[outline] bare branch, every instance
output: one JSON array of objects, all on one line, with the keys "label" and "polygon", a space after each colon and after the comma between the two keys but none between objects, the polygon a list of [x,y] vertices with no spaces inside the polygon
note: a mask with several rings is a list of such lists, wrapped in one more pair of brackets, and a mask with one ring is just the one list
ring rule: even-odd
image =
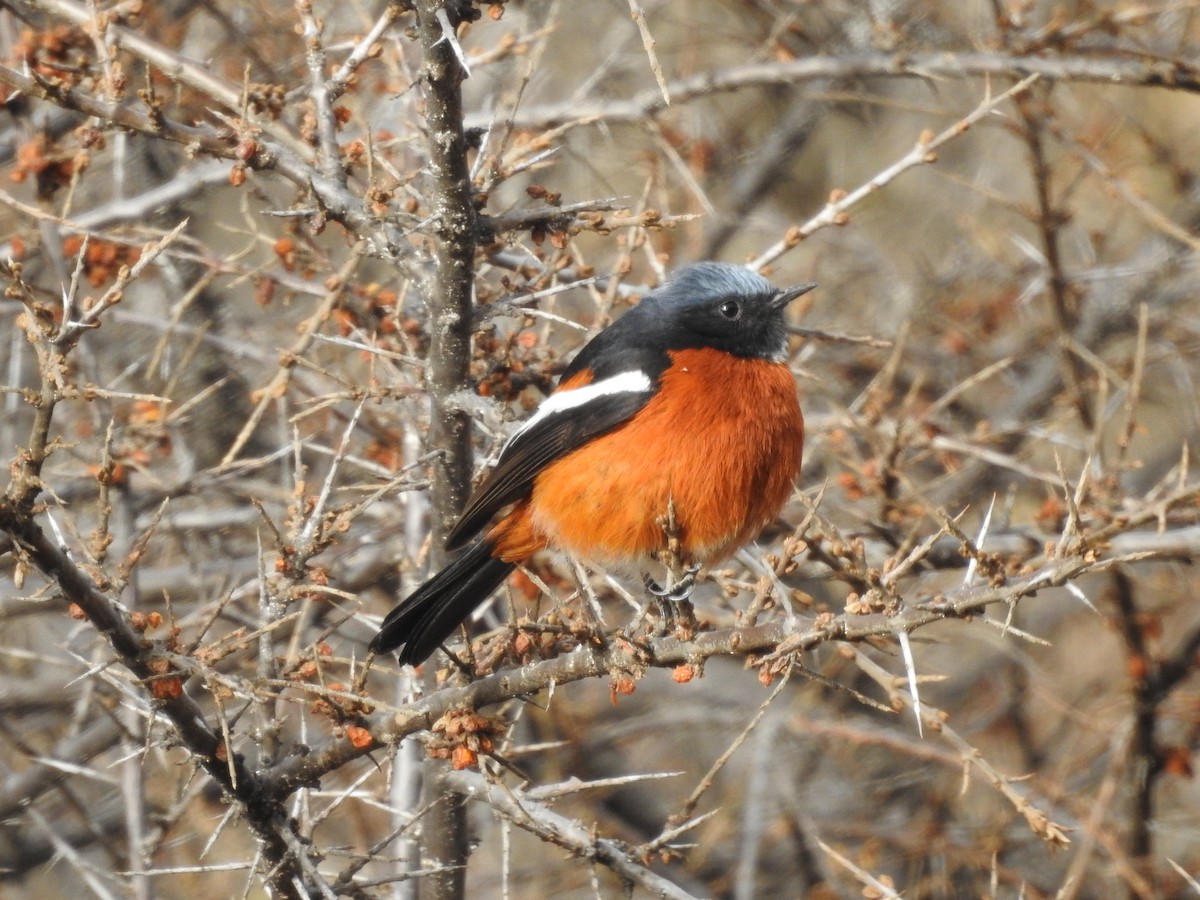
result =
[{"label": "bare branch", "polygon": [[[1183,61],[1125,59],[1114,56],[1035,56],[994,53],[936,53],[869,54],[836,56],[812,56],[781,63],[760,63],[713,71],[667,83],[667,90],[675,107],[705,96],[757,87],[799,84],[810,80],[892,77],[944,79],[990,76],[1005,78],[1038,76],[1053,81],[1076,81],[1166,88],[1190,92],[1200,91],[1200,71]],[[584,124],[634,122],[659,114],[665,107],[661,90],[645,91],[630,99],[525,106],[513,119],[517,128],[551,127],[567,123]],[[476,115],[467,118],[468,127],[483,124]]]}]

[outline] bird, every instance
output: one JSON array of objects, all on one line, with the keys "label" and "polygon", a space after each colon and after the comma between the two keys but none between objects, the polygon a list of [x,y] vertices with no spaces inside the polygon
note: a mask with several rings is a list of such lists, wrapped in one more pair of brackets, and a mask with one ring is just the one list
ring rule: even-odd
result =
[{"label": "bird", "polygon": [[795,379],[788,366],[786,307],[816,286],[808,283],[781,289],[743,266],[701,261],[684,267],[586,343],[560,375],[559,384],[508,437],[496,462],[470,497],[444,541],[448,551],[467,548],[390,611],[369,646],[375,654],[396,650],[400,664],[419,665],[447,641],[457,627],[503,583],[516,566],[547,547],[617,574],[642,568],[668,546],[663,517],[671,510],[679,553],[692,568],[721,561],[758,536],[790,497],[801,469],[804,425]]}]

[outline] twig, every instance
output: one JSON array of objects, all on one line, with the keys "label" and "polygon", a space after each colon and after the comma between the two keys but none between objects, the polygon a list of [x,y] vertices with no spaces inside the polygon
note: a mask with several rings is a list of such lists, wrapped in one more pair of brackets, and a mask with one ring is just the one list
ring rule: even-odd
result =
[{"label": "twig", "polygon": [[[143,247],[137,261],[131,267],[122,267],[114,284],[96,301],[76,319],[69,318],[70,309],[64,308],[63,322],[53,340],[61,350],[69,349],[84,332],[97,326],[100,315],[120,301],[126,288],[172,244],[186,228],[189,221],[185,219],[158,241]],[[74,286],[68,293],[67,297],[73,297],[76,290]]]},{"label": "twig", "polygon": [[[1012,785],[1013,780],[1001,774],[978,750],[954,731],[940,711],[927,707],[922,711],[925,722],[960,753],[965,767],[973,768],[983,775],[1013,806],[1025,819],[1033,832],[1052,846],[1064,846],[1070,843],[1065,827],[1054,822]],[[861,670],[889,693],[894,702],[905,703],[893,676],[860,651],[856,651],[856,659]]]},{"label": "twig", "polygon": [[363,256],[365,247],[361,242],[352,248],[346,260],[327,289],[322,300],[312,314],[299,328],[300,336],[294,344],[281,354],[280,366],[268,384],[260,389],[258,402],[234,441],[217,467],[218,472],[232,466],[260,423],[269,405],[283,397],[292,376],[294,360],[306,352],[341,296]]},{"label": "twig", "polygon": [[674,900],[694,900],[693,896],[672,882],[654,873],[637,861],[633,852],[615,841],[594,835],[581,825],[537,802],[486,780],[476,773],[463,771],[447,774],[446,781],[461,793],[484,803],[513,824],[559,846],[575,855],[604,865],[629,882],[638,885],[652,896]]},{"label": "twig", "polygon": [[345,170],[340,162],[336,131],[337,125],[332,107],[332,98],[325,75],[326,57],[321,38],[321,27],[313,13],[311,0],[296,0],[296,10],[300,19],[305,47],[305,58],[310,78],[309,95],[317,128],[320,168],[325,177],[344,187],[346,180]]},{"label": "twig", "polygon": [[[1037,56],[1002,53],[905,53],[890,54],[813,55],[783,62],[765,62],[709,71],[667,83],[668,91],[675,108],[702,97],[750,88],[800,84],[807,81],[893,77],[935,79],[959,79],[988,76],[1008,79],[1019,73],[1055,81],[1090,82],[1164,88],[1200,93],[1200,69],[1183,60],[1141,59],[1100,54]],[[601,99],[526,106],[513,116],[515,127],[527,129],[547,128],[566,123],[599,125],[636,121],[655,116],[667,107],[658,89],[639,93],[629,100]],[[467,117],[468,128],[486,124],[478,114]]]},{"label": "twig", "polygon": [[387,219],[376,216],[360,198],[323,175],[308,162],[306,156],[295,152],[285,144],[256,138],[256,150],[247,160],[236,142],[231,142],[217,128],[186,125],[127,103],[109,102],[77,88],[66,88],[0,65],[0,83],[67,109],[73,109],[143,134],[200,149],[211,156],[230,160],[254,169],[276,171],[304,190],[313,192],[320,201],[323,212],[366,240],[373,254],[400,265],[411,252],[405,233]]},{"label": "twig", "polygon": [[835,862],[844,868],[863,884],[873,892],[871,896],[883,897],[892,900],[901,900],[902,895],[896,891],[892,884],[886,883],[859,866],[818,838],[817,843],[819,848]]},{"label": "twig", "polygon": [[[239,86],[213,73],[209,67],[193,62],[134,32],[114,24],[109,24],[105,30],[105,39],[157,68],[172,81],[185,85],[224,107],[228,112],[239,115],[244,111],[243,92]],[[15,0],[16,5],[24,7],[28,10],[38,10],[86,29],[92,24],[91,10],[69,0]],[[304,157],[312,151],[282,123],[264,115],[256,118],[253,124],[277,141],[286,145],[290,151]]]},{"label": "twig", "polygon": [[670,106],[671,102],[670,93],[662,68],[655,51],[656,43],[649,29],[645,14],[638,0],[628,0],[631,16],[637,25],[650,66],[659,88],[664,104]]},{"label": "twig", "polygon": [[396,21],[407,11],[404,3],[389,0],[371,27],[343,62],[327,81],[326,88],[331,101],[342,95],[360,67],[377,52],[379,42]]},{"label": "twig", "polygon": [[792,228],[784,238],[746,264],[747,268],[757,271],[772,263],[807,237],[826,226],[846,224],[846,211],[889,183],[907,170],[936,161],[938,148],[963,134],[972,126],[996,110],[1000,105],[1028,90],[1041,76],[1034,74],[1026,77],[1002,93],[994,97],[988,94],[974,110],[940,133],[925,132],[907,154],[850,192],[836,191],[822,211],[803,224]]},{"label": "twig", "polygon": [[754,715],[734,740],[713,763],[679,810],[671,815],[667,821],[667,827],[674,826],[692,816],[699,801],[715,782],[717,776],[737,751],[751,735],[773,703],[789,683],[792,666],[789,665],[770,694],[759,706]]}]

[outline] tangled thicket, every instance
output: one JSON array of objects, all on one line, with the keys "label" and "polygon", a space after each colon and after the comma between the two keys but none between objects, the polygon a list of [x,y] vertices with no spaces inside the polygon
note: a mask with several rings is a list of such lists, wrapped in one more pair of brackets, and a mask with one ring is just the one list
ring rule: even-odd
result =
[{"label": "tangled thicket", "polygon": [[[847,896],[1168,896],[1198,889],[1200,804],[1190,762],[1200,737],[1197,477],[1200,159],[1200,4],[1189,2],[778,2],[771,0],[279,3],[0,0],[0,84],[4,93],[0,447],[10,462],[0,502],[3,638],[0,642],[0,873],[33,895],[193,895],[266,889],[283,896],[411,894],[419,880],[428,896]],[[634,584],[538,558],[473,626],[455,665],[439,654],[417,678],[363,652],[381,615],[441,557],[439,540],[478,471],[583,341],[684,261],[742,261],[782,283],[819,282],[796,324],[793,361],[810,427],[801,489],[759,543],[704,578],[695,595],[700,629],[661,634]],[[591,640],[583,602],[601,610],[609,639]]]}]

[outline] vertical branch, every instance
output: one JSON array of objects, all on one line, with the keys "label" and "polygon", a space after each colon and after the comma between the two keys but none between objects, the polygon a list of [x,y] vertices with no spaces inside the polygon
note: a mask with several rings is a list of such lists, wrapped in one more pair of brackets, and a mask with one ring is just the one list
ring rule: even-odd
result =
[{"label": "vertical branch", "polygon": [[1094,429],[1094,419],[1084,391],[1087,369],[1078,355],[1066,346],[1066,341],[1075,331],[1079,321],[1079,291],[1066,274],[1063,263],[1060,244],[1060,230],[1068,215],[1055,205],[1052,197],[1050,168],[1043,139],[1044,124],[1042,117],[1049,114],[1048,107],[1024,95],[1016,98],[1016,104],[1024,125],[1024,137],[1030,153],[1034,186],[1037,200],[1036,219],[1047,269],[1048,287],[1073,403],[1084,428],[1090,432]]},{"label": "vertical branch", "polygon": [[[1153,654],[1144,634],[1143,611],[1136,605],[1135,579],[1120,567],[1113,570],[1113,595],[1118,611],[1116,624],[1125,643],[1127,656],[1126,667],[1130,674],[1134,716],[1129,765],[1125,766],[1130,778],[1129,791],[1131,797],[1126,839],[1127,851],[1136,863],[1148,869],[1154,850],[1155,787],[1159,779],[1168,769],[1173,751],[1161,745],[1158,734],[1163,705],[1177,685],[1195,672],[1200,644],[1200,627],[1185,635],[1171,655],[1163,658]],[[1135,887],[1130,887],[1130,897],[1139,895]]]},{"label": "vertical branch", "polygon": [[466,387],[470,357],[471,313],[475,247],[475,212],[467,159],[467,141],[464,133],[461,83],[464,73],[456,50],[459,46],[453,29],[473,12],[468,4],[425,0],[416,4],[419,35],[426,55],[422,77],[425,87],[427,137],[435,192],[431,203],[438,240],[434,281],[428,292],[430,312],[430,342],[428,380],[433,405],[429,444],[437,452],[431,498],[436,539],[432,563],[441,564],[441,540],[465,502],[471,474],[470,419],[453,400],[455,394]]},{"label": "vertical branch", "polygon": [[[414,871],[421,868],[421,845],[408,828],[410,811],[419,810],[423,787],[423,746],[417,740],[409,739],[400,742],[394,749],[389,799],[393,817],[392,826],[396,838],[392,845],[394,858],[398,860],[402,871]],[[420,557],[424,538],[422,527],[427,518],[428,499],[419,490],[404,493],[405,543],[405,556],[412,561]],[[404,466],[419,466],[425,452],[417,424],[421,419],[413,403],[407,403],[402,444]],[[420,685],[418,676],[405,670],[397,680],[395,687],[397,707],[412,702]],[[417,900],[419,886],[415,880],[399,881],[393,888],[393,900]],[[419,584],[411,571],[401,575],[402,588],[406,594]]]},{"label": "vertical branch", "polygon": [[51,332],[53,317],[49,309],[35,302],[30,291],[21,279],[19,269],[9,267],[8,277],[12,290],[22,295],[25,302],[25,311],[18,321],[35,353],[41,378],[38,388],[28,394],[28,401],[33,408],[33,418],[28,439],[17,461],[12,468],[12,476],[6,490],[7,499],[23,514],[28,515],[43,487],[41,478],[42,468],[51,451],[50,429],[56,406],[61,396],[57,380],[66,366],[61,350],[52,339]]},{"label": "vertical branch", "polygon": [[[149,900],[155,893],[154,881],[147,872],[146,846],[147,822],[143,752],[145,721],[136,701],[131,699],[120,712],[124,727],[122,742],[121,788],[125,818],[126,839],[128,844],[129,888],[131,896],[139,900]],[[115,495],[113,537],[118,560],[124,565],[133,559],[136,527],[136,510],[133,498],[125,485],[118,485]],[[139,593],[137,567],[130,568],[121,598],[126,610],[137,610]]]},{"label": "vertical branch", "polygon": [[1136,860],[1144,860],[1152,850],[1151,827],[1154,813],[1153,786],[1160,767],[1156,743],[1157,705],[1153,696],[1152,662],[1144,638],[1134,595],[1133,581],[1119,568],[1113,572],[1114,589],[1113,594],[1119,613],[1117,623],[1125,643],[1128,656],[1127,666],[1133,677],[1132,691],[1134,696],[1134,732],[1131,744],[1131,759],[1128,768],[1131,778],[1130,788],[1132,797],[1129,821],[1128,853]]},{"label": "vertical branch", "polygon": [[[425,54],[422,76],[426,106],[425,119],[434,192],[431,203],[437,242],[434,282],[428,290],[430,340],[428,382],[432,406],[428,446],[435,451],[431,495],[435,539],[430,561],[436,566],[443,562],[442,541],[465,501],[471,474],[470,419],[453,398],[466,387],[470,359],[471,319],[475,246],[475,214],[463,122],[461,86],[465,73],[455,28],[462,22],[478,14],[470,4],[456,0],[422,0],[416,4],[419,37]],[[439,871],[426,879],[430,898],[458,898],[464,895],[468,849],[465,798],[446,787],[443,762],[426,762],[425,802],[433,804],[424,820],[423,838],[426,855],[436,861]]]}]

